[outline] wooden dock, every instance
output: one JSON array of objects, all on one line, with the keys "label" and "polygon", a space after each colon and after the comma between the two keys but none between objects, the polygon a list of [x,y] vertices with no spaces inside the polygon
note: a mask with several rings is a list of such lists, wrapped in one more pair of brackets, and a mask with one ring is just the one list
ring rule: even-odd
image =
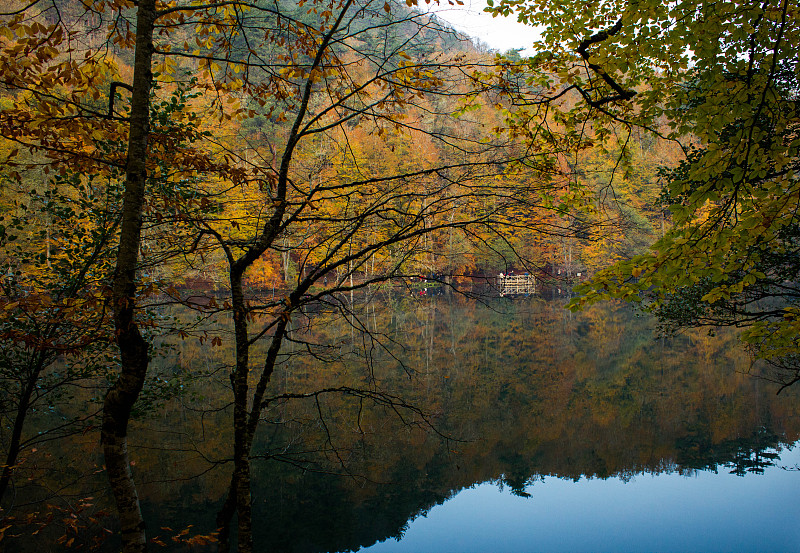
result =
[{"label": "wooden dock", "polygon": [[529,295],[536,292],[536,278],[532,275],[528,274],[518,275],[504,275],[501,273],[497,280],[497,285],[499,290],[500,296],[523,295]]}]

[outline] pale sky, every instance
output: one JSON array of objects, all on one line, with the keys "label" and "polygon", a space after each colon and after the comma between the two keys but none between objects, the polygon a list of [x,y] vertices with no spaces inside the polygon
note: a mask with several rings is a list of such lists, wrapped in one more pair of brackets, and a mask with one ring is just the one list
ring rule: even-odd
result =
[{"label": "pale sky", "polygon": [[[515,48],[525,48],[524,54],[534,54],[529,48],[538,36],[535,28],[518,23],[514,17],[505,18],[501,16],[494,18],[482,10],[486,7],[485,0],[463,0],[464,6],[449,6],[447,0],[439,0],[439,6],[432,2],[427,6],[430,11],[436,12],[438,16],[450,23],[453,27],[473,37],[477,37],[492,48],[502,52]],[[425,10],[425,2],[419,1],[419,7]]]}]

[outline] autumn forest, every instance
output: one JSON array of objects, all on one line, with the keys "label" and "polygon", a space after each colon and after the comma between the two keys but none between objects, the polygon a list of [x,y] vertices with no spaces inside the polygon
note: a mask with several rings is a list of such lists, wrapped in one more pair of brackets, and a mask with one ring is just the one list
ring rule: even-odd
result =
[{"label": "autumn forest", "polygon": [[[800,108],[800,11],[790,0],[674,2],[488,0],[486,12],[530,25],[534,55],[494,51],[456,30],[415,0],[297,0],[199,2],[188,0],[10,0],[0,10],[0,538],[13,551],[352,551],[403,533],[407,521],[475,482],[494,481],[524,497],[539,475],[604,478],[732,466],[741,474],[762,471],[773,449],[790,446],[799,438],[795,384],[800,378]],[[311,532],[292,526],[303,517],[331,522]],[[520,274],[530,286],[508,293],[503,283]],[[326,489],[330,502],[305,496],[311,488]]]}]

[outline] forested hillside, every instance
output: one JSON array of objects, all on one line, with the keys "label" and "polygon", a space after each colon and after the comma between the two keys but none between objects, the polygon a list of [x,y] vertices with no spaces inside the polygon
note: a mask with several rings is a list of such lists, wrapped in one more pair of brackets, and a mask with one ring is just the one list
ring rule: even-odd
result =
[{"label": "forested hillside", "polygon": [[[500,273],[523,272],[565,287],[593,275],[575,305],[610,297],[642,301],[675,326],[714,324],[753,326],[746,338],[754,354],[793,374],[797,353],[797,297],[796,60],[796,10],[784,2],[759,13],[719,12],[733,34],[709,43],[691,5],[665,44],[639,49],[636,8],[582,16],[565,2],[559,22],[537,3],[498,2],[494,12],[549,26],[537,55],[529,59],[484,52],[412,1],[312,0],[268,2],[11,0],[0,11],[0,371],[3,460],[0,501],[13,505],[14,471],[28,450],[79,433],[98,433],[124,552],[146,550],[147,537],[128,445],[129,422],[148,408],[179,393],[182,382],[161,381],[152,366],[175,337],[227,351],[218,392],[224,394],[229,478],[216,523],[220,548],[253,551],[251,464],[277,374],[287,362],[297,323],[313,328],[334,316],[374,351],[397,355],[398,345],[354,313],[354,295],[379,289],[404,294],[423,278],[450,293],[473,293]],[[342,391],[401,412],[417,409],[373,379]],[[321,374],[336,376],[330,344],[303,344]],[[674,15],[655,8],[646,14],[663,27],[669,36]],[[750,17],[751,41],[733,31]],[[616,59],[607,49],[617,41],[625,55]],[[61,410],[78,400],[85,410]],[[696,58],[686,51],[697,38]]]},{"label": "forested hillside", "polygon": [[[494,55],[478,53],[469,40],[429,17],[395,5],[393,11],[379,10],[379,24],[360,17],[349,31],[351,44],[336,52],[361,87],[382,86],[367,63],[390,37],[397,59],[395,73],[413,58],[426,67],[452,70],[446,83],[431,83],[432,76],[416,74],[410,88],[439,85],[436,94],[387,99],[347,109],[389,109],[374,119],[366,113],[348,113],[345,126],[321,122],[334,115],[328,106],[318,106],[321,129],[299,147],[290,177],[297,185],[288,201],[299,207],[310,201],[314,217],[302,218],[324,224],[344,211],[349,197],[336,188],[344,183],[406,179],[409,190],[427,186],[432,197],[445,177],[460,183],[463,195],[472,193],[472,183],[541,188],[494,224],[466,234],[433,209],[424,224],[442,228],[428,234],[399,265],[408,274],[468,275],[500,272],[512,267],[538,270],[564,264],[596,270],[612,261],[641,252],[663,232],[669,218],[657,204],[661,186],[657,168],[675,163],[676,151],[642,132],[632,138],[623,132],[577,150],[517,151],[502,133],[511,105],[500,89],[470,81],[470,72],[494,66]],[[185,32],[172,38],[184,50],[164,59],[152,113],[154,151],[163,159],[153,166],[154,197],[146,202],[143,256],[149,278],[176,284],[227,286],[224,256],[212,233],[229,232],[231,241],[243,237],[257,221],[280,167],[277,156],[291,131],[290,111],[295,107],[299,80],[271,78],[291,73],[284,58],[293,55],[290,43],[270,43],[270,65],[260,61],[261,79],[252,87],[276,86],[275,98],[248,97],[236,92],[236,73],[255,70],[200,57],[196,52],[201,40]],[[108,233],[109,207],[113,209],[124,130],[111,128],[128,107],[125,81],[133,73],[131,55],[113,43],[109,54],[72,69],[76,74],[56,74],[73,105],[58,109],[76,112],[70,126],[49,114],[32,112],[40,101],[33,86],[4,92],[6,183],[3,192],[6,273],[22,286],[35,277],[42,254],[47,268],[77,257],[69,246],[86,232]],[[301,270],[320,264],[327,250],[318,233],[306,228],[283,233],[279,244],[263,253],[246,277],[251,286],[281,287]],[[71,32],[103,42],[89,12],[70,25]],[[316,14],[288,4],[280,9],[301,24],[313,24]],[[353,272],[363,276],[381,271],[381,255]],[[66,2],[54,4],[65,14],[83,9]],[[246,38],[240,37],[228,46],[241,55]],[[544,119],[551,133],[564,133],[563,125]],[[552,192],[570,193],[570,203],[559,204]],[[44,32],[31,20],[18,32]],[[48,164],[74,164],[53,176]],[[299,184],[320,189],[311,201]],[[391,35],[378,31],[388,20],[394,21]],[[453,174],[431,174],[432,162]],[[56,12],[44,10],[39,18],[44,25]],[[276,24],[268,15],[261,14],[265,28]],[[514,233],[502,232],[502,223],[513,223]],[[381,236],[377,227],[369,229],[373,240]],[[20,125],[39,115],[41,122]],[[481,201],[498,201],[485,193]]]}]

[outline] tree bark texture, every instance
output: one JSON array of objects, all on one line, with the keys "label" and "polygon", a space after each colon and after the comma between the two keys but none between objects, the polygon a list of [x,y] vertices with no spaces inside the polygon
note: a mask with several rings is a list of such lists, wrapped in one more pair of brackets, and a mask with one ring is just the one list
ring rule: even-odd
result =
[{"label": "tree bark texture", "polygon": [[135,320],[136,273],[141,243],[142,215],[147,174],[146,162],[148,149],[150,98],[152,83],[153,29],[157,14],[154,0],[140,0],[138,4],[134,67],[126,173],[119,247],[113,286],[112,298],[117,342],[120,350],[120,376],[107,392],[104,403],[101,436],[108,479],[114,496],[119,517],[123,553],[142,552],[146,550],[146,534],[128,453],[127,429],[131,411],[143,386],[149,361],[149,345],[142,336]]},{"label": "tree bark texture", "polygon": [[241,272],[234,269],[231,274],[232,299],[236,349],[236,366],[232,378],[234,400],[234,470],[229,494],[234,496],[237,516],[237,532],[238,552],[243,553],[252,552],[252,532],[250,486],[249,447],[247,417],[249,388],[248,384],[249,366],[249,351],[250,347]]}]

